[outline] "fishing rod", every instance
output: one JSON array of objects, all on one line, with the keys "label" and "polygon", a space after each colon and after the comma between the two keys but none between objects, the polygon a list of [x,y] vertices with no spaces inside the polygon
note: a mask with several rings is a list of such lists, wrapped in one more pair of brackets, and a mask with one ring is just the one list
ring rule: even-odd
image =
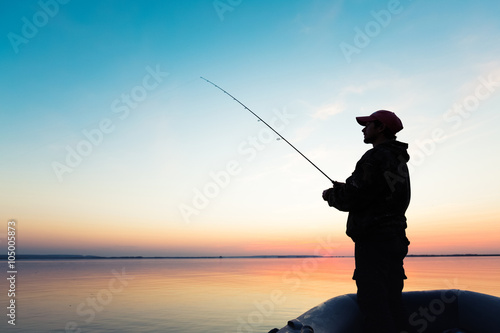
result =
[{"label": "fishing rod", "polygon": [[219,89],[232,98],[247,110],[254,115],[257,119],[263,123],[288,144],[297,152],[311,164],[327,178],[331,181],[329,182],[336,183],[327,175],[317,166],[308,158],[293,145],[285,138],[266,122],[254,112],[241,102],[225,90],[209,80],[203,77],[199,77]]}]

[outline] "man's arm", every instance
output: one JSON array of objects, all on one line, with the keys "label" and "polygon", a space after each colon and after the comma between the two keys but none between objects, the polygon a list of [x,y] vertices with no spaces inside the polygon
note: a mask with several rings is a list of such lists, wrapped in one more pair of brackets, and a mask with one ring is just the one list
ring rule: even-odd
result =
[{"label": "man's arm", "polygon": [[349,211],[349,205],[344,201],[345,195],[345,190],[346,184],[339,182],[334,182],[333,187],[328,189],[324,190],[322,196],[325,201],[327,201],[330,207],[334,207],[341,211]]},{"label": "man's arm", "polygon": [[328,202],[329,206],[334,207],[341,211],[349,211],[355,207],[363,206],[367,201],[370,193],[373,191],[373,181],[375,169],[374,165],[365,159],[356,164],[356,168],[352,175],[348,178],[345,183],[335,182],[333,187],[324,191],[323,192],[323,199]]}]

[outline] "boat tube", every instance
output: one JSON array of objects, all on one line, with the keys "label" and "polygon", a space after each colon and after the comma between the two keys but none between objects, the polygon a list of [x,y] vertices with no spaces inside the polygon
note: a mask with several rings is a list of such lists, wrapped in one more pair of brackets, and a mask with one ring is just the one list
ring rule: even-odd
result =
[{"label": "boat tube", "polygon": [[[447,290],[413,291],[403,293],[403,302],[409,312],[409,322],[416,332],[421,333],[500,333],[500,297],[465,290],[447,289]],[[347,294],[332,298],[306,312],[295,319],[289,321],[287,325],[280,329],[274,328],[268,333],[362,333],[361,320],[361,314],[358,307],[356,294]]]}]

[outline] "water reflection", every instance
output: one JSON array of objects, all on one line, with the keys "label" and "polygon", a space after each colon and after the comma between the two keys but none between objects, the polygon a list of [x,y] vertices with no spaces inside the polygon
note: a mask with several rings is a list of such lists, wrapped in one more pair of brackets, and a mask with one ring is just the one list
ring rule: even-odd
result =
[{"label": "water reflection", "polygon": [[[23,261],[19,263],[17,303],[18,309],[17,326],[11,332],[72,332],[84,331],[158,332],[231,332],[240,327],[241,331],[265,331],[276,326],[282,326],[290,319],[327,299],[342,294],[355,292],[355,285],[351,278],[354,265],[353,258],[295,258],[291,259],[133,259],[111,260],[39,261]],[[448,257],[444,258],[406,258],[405,267],[409,278],[406,282],[405,290],[444,289],[454,288],[471,290],[500,296],[500,257]],[[8,285],[3,280],[1,287],[5,291]],[[5,297],[0,306],[6,306]],[[7,326],[5,320],[0,327]]]}]

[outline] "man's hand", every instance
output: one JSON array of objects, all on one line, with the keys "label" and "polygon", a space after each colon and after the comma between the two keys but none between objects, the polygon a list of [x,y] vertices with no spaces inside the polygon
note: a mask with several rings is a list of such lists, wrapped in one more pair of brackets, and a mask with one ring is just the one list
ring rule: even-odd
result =
[{"label": "man's hand", "polygon": [[328,189],[324,190],[322,194],[323,199],[328,202],[329,207],[334,207],[339,210],[347,212],[350,208],[345,202],[345,183],[333,181],[333,187]]},{"label": "man's hand", "polygon": [[327,189],[323,191],[322,196],[322,198],[326,201],[328,201],[329,198],[332,191],[333,191],[333,187],[328,189]]},{"label": "man's hand", "polygon": [[341,186],[345,184],[341,182],[334,181],[333,184],[332,188],[327,189],[323,191],[322,196],[325,201],[328,201],[335,187]]}]

